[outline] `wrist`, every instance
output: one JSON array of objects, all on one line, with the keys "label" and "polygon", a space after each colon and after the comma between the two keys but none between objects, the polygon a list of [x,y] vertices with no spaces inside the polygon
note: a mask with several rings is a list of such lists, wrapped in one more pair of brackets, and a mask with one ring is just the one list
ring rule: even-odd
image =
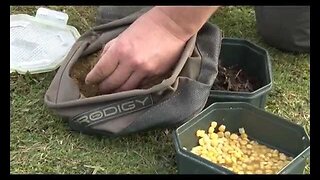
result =
[{"label": "wrist", "polygon": [[176,22],[161,10],[159,8],[155,7],[154,8],[150,10],[146,16],[158,26],[166,31],[178,39],[184,42],[187,42],[191,37],[194,33],[187,28],[182,26]]},{"label": "wrist", "polygon": [[156,6],[149,11],[146,16],[159,26],[167,31],[173,35],[177,38],[185,42],[189,40],[192,36],[198,32],[198,31],[208,19],[219,7],[170,7]]}]

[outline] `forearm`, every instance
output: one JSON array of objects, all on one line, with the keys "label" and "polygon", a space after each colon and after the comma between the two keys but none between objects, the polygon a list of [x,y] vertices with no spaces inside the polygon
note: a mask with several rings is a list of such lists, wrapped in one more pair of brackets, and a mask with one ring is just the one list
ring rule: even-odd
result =
[{"label": "forearm", "polygon": [[155,22],[159,25],[163,27],[178,38],[184,41],[186,41],[192,36],[199,31],[199,30],[203,25],[218,8],[218,6],[209,6],[197,7],[187,6],[183,7],[183,6],[178,7],[172,6],[156,6],[148,12],[148,16]]}]

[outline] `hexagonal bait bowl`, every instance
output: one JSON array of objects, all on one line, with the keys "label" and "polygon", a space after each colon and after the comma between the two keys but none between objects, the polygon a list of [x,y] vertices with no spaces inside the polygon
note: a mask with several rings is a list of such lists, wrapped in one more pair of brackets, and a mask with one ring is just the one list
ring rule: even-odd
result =
[{"label": "hexagonal bait bowl", "polygon": [[[264,109],[268,92],[272,89],[272,75],[270,58],[268,52],[264,49],[246,40],[242,39],[228,38],[224,38],[222,41],[219,66],[228,67],[237,67],[240,69],[236,75],[236,79],[243,71],[249,77],[253,78],[257,81],[257,86],[250,92],[240,91],[232,91],[227,88],[223,89],[219,89],[215,88],[215,84],[218,82],[219,73],[211,90],[210,95],[207,102],[206,107],[215,102],[246,102],[251,104],[257,107]],[[229,87],[226,80],[225,84]]]},{"label": "hexagonal bait bowl", "polygon": [[275,149],[283,153],[292,157],[290,163],[283,167],[277,174],[303,174],[306,163],[306,159],[310,156],[310,142],[309,137],[305,131],[304,128],[285,119],[274,115],[248,103],[240,102],[219,102],[213,104],[187,122],[177,128],[173,133],[175,149],[176,149],[176,158],[178,169],[178,173],[183,174],[235,174],[235,173],[224,167],[203,158],[191,152],[192,148],[198,145],[198,137],[196,137],[196,131],[200,129],[207,129],[212,121],[215,121],[219,124],[224,124],[230,132],[235,132],[242,127],[244,128],[250,140],[253,140],[270,148]]}]

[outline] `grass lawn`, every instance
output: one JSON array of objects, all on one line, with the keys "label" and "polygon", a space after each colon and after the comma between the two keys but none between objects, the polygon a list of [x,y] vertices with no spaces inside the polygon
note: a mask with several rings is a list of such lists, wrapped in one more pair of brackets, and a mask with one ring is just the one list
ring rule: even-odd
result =
[{"label": "grass lawn", "polygon": [[[158,130],[142,133],[120,138],[107,138],[84,135],[70,130],[67,124],[48,110],[43,102],[44,95],[56,71],[52,72],[34,75],[21,75],[14,73],[10,75],[10,99],[11,103],[10,116],[10,173],[62,173],[66,174],[73,173],[87,174],[104,173],[151,173],[171,174],[177,172],[175,160],[175,153],[172,141],[172,130]],[[221,28],[225,37],[245,38],[267,49],[272,57],[273,83],[273,88],[268,97],[266,110],[305,127],[308,133],[310,128],[310,73],[309,54],[295,54],[282,52],[265,44],[256,32],[254,11],[252,7],[240,7],[229,6],[219,10],[210,20]],[[96,7],[76,6],[49,6],[53,9],[63,10],[69,14],[69,24],[75,26],[81,34],[94,24],[95,11]],[[31,6],[19,7],[10,7],[11,14],[24,13],[34,15],[38,6]],[[307,165],[304,172],[309,173],[309,165]]]}]

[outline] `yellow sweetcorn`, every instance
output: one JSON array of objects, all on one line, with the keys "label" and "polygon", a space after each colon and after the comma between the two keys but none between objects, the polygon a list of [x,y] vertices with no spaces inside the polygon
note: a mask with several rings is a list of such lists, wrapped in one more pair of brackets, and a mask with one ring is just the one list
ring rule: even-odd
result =
[{"label": "yellow sweetcorn", "polygon": [[255,141],[249,139],[246,133],[244,128],[239,128],[239,135],[226,130],[226,126],[222,124],[217,130],[219,132],[215,132],[215,128],[219,125],[214,120],[208,130],[208,134],[203,130],[197,130],[196,135],[199,139],[199,145],[191,149],[191,152],[212,162],[220,165],[236,173],[241,174],[274,174],[276,173],[293,159],[292,157],[288,157],[284,154],[275,149],[271,149],[264,145],[262,145]]},{"label": "yellow sweetcorn", "polygon": [[220,137],[217,136],[219,135],[215,133],[211,133],[209,136],[211,140],[216,140]]},{"label": "yellow sweetcorn", "polygon": [[203,138],[204,144],[210,144],[210,139],[208,135],[206,133]]},{"label": "yellow sweetcorn", "polygon": [[191,150],[191,152],[197,155],[200,155],[200,153],[202,150],[202,146],[195,146],[197,147],[193,147]]},{"label": "yellow sweetcorn", "polygon": [[238,135],[234,133],[233,132],[230,136],[230,139],[235,140],[239,139],[238,138]]},{"label": "yellow sweetcorn", "polygon": [[230,131],[226,131],[224,134],[224,137],[229,138],[231,134]]},{"label": "yellow sweetcorn", "polygon": [[245,134],[245,129],[243,128],[239,128],[239,133],[241,134]]},{"label": "yellow sweetcorn", "polygon": [[216,126],[217,128],[217,122],[213,121],[211,123],[211,127],[215,128]]},{"label": "yellow sweetcorn", "polygon": [[220,125],[218,129],[220,132],[224,132],[226,128],[226,126],[224,125]]},{"label": "yellow sweetcorn", "polygon": [[199,144],[200,146],[204,146],[205,142],[204,144],[204,139],[202,138],[200,139],[199,140]]},{"label": "yellow sweetcorn", "polygon": [[244,140],[240,140],[240,144],[242,145],[246,145],[247,143],[248,142]]},{"label": "yellow sweetcorn", "polygon": [[218,137],[220,138],[224,137],[224,133],[220,131],[220,132],[217,133]]},{"label": "yellow sweetcorn", "polygon": [[211,126],[210,128],[209,126],[208,133],[210,134],[214,132],[215,128]]},{"label": "yellow sweetcorn", "polygon": [[279,153],[279,159],[282,160],[286,160],[286,156],[282,153]]},{"label": "yellow sweetcorn", "polygon": [[213,139],[212,141],[211,139],[211,144],[213,147],[217,147],[218,145],[219,144],[217,139]]},{"label": "yellow sweetcorn", "polygon": [[206,134],[204,130],[198,130],[196,133],[197,138],[198,137],[202,137]]}]

